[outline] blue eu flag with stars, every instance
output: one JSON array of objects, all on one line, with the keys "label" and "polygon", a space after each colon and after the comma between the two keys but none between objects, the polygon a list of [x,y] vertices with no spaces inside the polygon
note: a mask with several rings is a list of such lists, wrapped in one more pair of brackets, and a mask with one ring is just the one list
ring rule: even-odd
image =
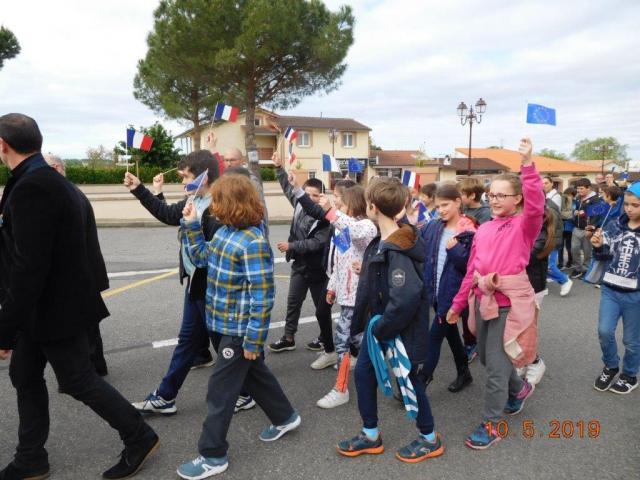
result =
[{"label": "blue eu flag with stars", "polygon": [[541,105],[533,104],[528,104],[527,109],[527,123],[534,124],[539,124],[556,125],[556,113],[555,109],[546,107]]}]

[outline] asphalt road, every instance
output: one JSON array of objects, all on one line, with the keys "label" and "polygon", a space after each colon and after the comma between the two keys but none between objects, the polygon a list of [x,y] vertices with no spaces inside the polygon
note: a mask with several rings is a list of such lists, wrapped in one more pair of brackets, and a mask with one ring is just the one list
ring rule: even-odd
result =
[{"label": "asphalt road", "polygon": [[[270,445],[258,440],[258,434],[268,421],[258,408],[236,415],[228,432],[230,467],[221,479],[281,478],[455,479],[640,479],[640,392],[622,396],[594,391],[592,384],[601,367],[596,328],[599,291],[578,281],[569,297],[559,298],[557,285],[552,284],[540,320],[540,351],[547,365],[547,373],[520,415],[509,420],[509,437],[485,452],[470,451],[462,444],[466,436],[478,425],[483,399],[484,370],[476,360],[471,366],[475,382],[460,394],[450,394],[445,387],[456,375],[451,355],[446,345],[429,394],[438,430],[445,441],[446,451],[442,457],[414,465],[401,464],[394,457],[395,450],[412,440],[417,431],[394,400],[379,396],[380,424],[387,452],[381,456],[344,459],[335,452],[336,441],[356,434],[360,426],[353,384],[350,404],[328,411],[317,408],[314,403],[332,387],[335,372],[331,369],[318,372],[308,368],[316,354],[302,349],[302,344],[319,333],[316,323],[301,324],[296,352],[268,355],[268,363],[303,418],[299,430]],[[156,388],[168,365],[173,347],[153,348],[152,342],[176,337],[180,321],[183,291],[174,275],[113,294],[113,290],[159,275],[158,273],[112,278],[112,296],[106,300],[112,315],[102,324],[110,381],[131,401],[139,400]],[[116,433],[86,407],[65,395],[58,394],[56,378],[48,368],[46,376],[50,391],[51,429],[48,445],[53,480],[100,478],[100,473],[116,461],[122,446]],[[190,373],[178,398],[178,415],[167,418],[151,418],[149,422],[161,437],[162,447],[136,479],[174,479],[176,466],[197,456],[197,442],[206,408],[204,401],[209,368]],[[104,229],[99,232],[109,273],[171,269],[177,265],[176,230],[172,228],[144,228],[140,229]],[[9,462],[13,453],[17,432],[15,396],[5,362],[0,364],[0,402],[4,407],[0,423],[0,464]],[[288,265],[276,264],[277,294],[272,323],[284,320]],[[273,226],[272,242],[286,239],[288,226]],[[532,439],[523,438],[523,421],[533,421],[536,433]],[[588,422],[600,422],[599,438],[588,438]],[[560,438],[550,438],[554,421],[560,421],[559,433]],[[310,298],[303,308],[302,316],[313,315]],[[282,334],[282,327],[271,330],[270,341]],[[585,438],[579,438],[582,420]]]}]

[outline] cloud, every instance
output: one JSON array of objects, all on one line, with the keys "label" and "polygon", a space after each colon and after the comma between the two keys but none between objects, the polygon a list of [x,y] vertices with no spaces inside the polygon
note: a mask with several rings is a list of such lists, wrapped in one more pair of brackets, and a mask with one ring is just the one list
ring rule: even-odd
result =
[{"label": "cloud", "polygon": [[[356,0],[351,3],[356,17],[355,42],[347,58],[348,68],[339,89],[327,95],[319,94],[308,98],[288,114],[354,117],[371,127],[376,142],[386,148],[418,148],[424,141],[431,155],[447,153],[468,143],[468,127],[461,127],[455,111],[460,100],[472,105],[481,96],[489,106],[481,124],[474,128],[474,146],[515,145],[522,134],[532,135],[537,150],[546,147],[570,153],[575,143],[585,137],[612,136],[629,145],[632,156],[640,158],[640,82],[640,64],[636,58],[640,43],[635,24],[640,12],[640,3],[619,1],[563,1],[511,2],[499,0],[442,2],[418,0]],[[114,1],[100,3],[75,1],[39,2],[31,0],[4,5],[2,23],[14,31],[22,46],[22,53],[0,71],[1,111],[22,111],[37,117],[45,134],[45,148],[68,157],[81,157],[88,146],[110,146],[123,137],[126,124],[147,125],[160,118],[132,97],[132,83],[138,59],[144,56],[156,0]],[[526,102],[540,103],[557,109],[558,127],[526,125],[525,120]],[[176,133],[182,128],[176,122],[162,122]],[[345,2],[328,0],[333,10]]]}]

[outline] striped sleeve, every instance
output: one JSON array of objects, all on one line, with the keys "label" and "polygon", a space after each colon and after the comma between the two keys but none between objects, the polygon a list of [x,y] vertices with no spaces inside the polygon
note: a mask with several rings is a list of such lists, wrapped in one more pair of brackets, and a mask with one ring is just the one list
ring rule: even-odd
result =
[{"label": "striped sleeve", "polygon": [[273,307],[275,293],[273,271],[273,262],[271,249],[264,238],[260,237],[251,241],[247,246],[244,252],[244,268],[247,281],[249,286],[250,314],[243,345],[245,350],[257,353],[261,352],[267,336],[270,320],[270,313]]}]

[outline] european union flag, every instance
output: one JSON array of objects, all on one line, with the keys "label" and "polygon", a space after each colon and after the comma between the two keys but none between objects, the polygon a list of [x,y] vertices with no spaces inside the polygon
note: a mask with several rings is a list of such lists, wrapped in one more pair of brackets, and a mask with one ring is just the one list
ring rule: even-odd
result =
[{"label": "european union flag", "polygon": [[534,124],[546,124],[556,126],[556,114],[555,109],[549,108],[541,105],[533,104],[528,104],[527,111],[527,123]]},{"label": "european union flag", "polygon": [[362,168],[362,164],[356,158],[352,157],[348,160],[348,172],[351,173],[362,173],[363,169]]},{"label": "european union flag", "polygon": [[606,213],[609,209],[609,205],[604,202],[599,202],[597,203],[591,204],[587,206],[586,211],[587,216],[590,217],[602,215]]},{"label": "european union flag", "polygon": [[333,239],[334,244],[343,255],[350,248],[351,244],[351,240],[350,235],[349,228],[347,227],[340,232],[336,229]]}]

